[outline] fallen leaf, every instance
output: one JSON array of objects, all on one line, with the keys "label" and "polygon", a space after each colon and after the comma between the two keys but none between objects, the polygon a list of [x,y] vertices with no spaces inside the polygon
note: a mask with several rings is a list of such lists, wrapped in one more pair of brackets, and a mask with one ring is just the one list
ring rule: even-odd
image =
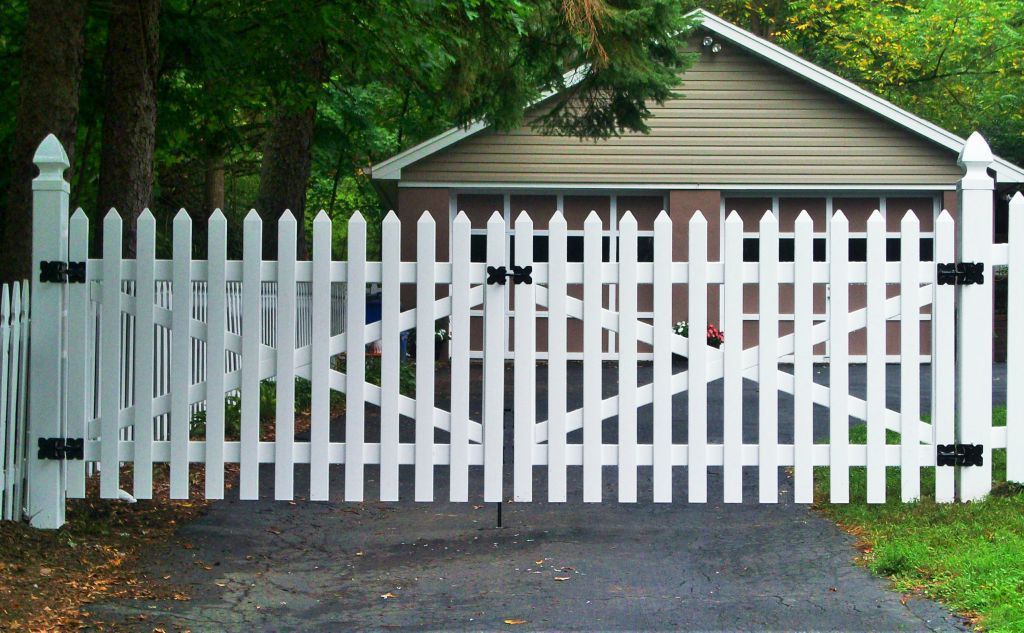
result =
[{"label": "fallen leaf", "polygon": [[47,577],[52,575],[53,571],[51,568],[45,567],[41,567],[39,571],[39,574],[44,577]]},{"label": "fallen leaf", "polygon": [[397,598],[398,596],[389,591],[389,592],[380,595],[381,598],[386,599],[390,599]]},{"label": "fallen leaf", "polygon": [[558,576],[554,577],[555,582],[556,581],[567,581],[571,579],[571,577],[569,576]]},{"label": "fallen leaf", "polygon": [[274,528],[268,528],[267,531],[268,532],[275,535],[279,535],[281,534],[281,530]]},{"label": "fallen leaf", "polygon": [[828,591],[829,590],[831,592],[836,592],[839,590],[835,587],[829,587]]},{"label": "fallen leaf", "polygon": [[538,565],[542,565],[544,562],[544,560],[542,559],[535,561],[535,564]]},{"label": "fallen leaf", "polygon": [[504,619],[504,623],[508,625],[519,625],[526,624],[528,621],[521,619]]},{"label": "fallen leaf", "polygon": [[360,557],[365,555],[364,554],[362,551],[361,551],[357,551],[355,555]]}]

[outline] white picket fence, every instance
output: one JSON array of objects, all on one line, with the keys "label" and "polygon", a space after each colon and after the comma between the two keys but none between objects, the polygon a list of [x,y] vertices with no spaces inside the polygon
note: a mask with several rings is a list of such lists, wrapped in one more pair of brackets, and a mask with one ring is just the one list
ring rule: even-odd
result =
[{"label": "white picket fence", "polygon": [[[403,473],[411,474],[412,499],[468,501],[473,474],[482,477],[483,501],[502,501],[508,473],[516,501],[534,500],[536,467],[543,468],[548,501],[568,501],[570,469],[580,468],[583,502],[602,502],[609,470],[615,473],[618,501],[673,501],[673,472],[685,468],[688,502],[743,501],[744,467],[756,468],[759,502],[778,502],[781,467],[792,467],[794,501],[812,501],[814,467],[827,467],[832,502],[848,502],[850,468],[866,467],[868,502],[885,501],[885,468],[900,467],[902,501],[920,498],[922,468],[936,468],[934,496],[939,501],[982,498],[991,488],[992,449],[1007,449],[1010,479],[1024,481],[1024,402],[1010,389],[1007,428],[991,427],[992,284],[939,285],[936,265],[919,259],[919,220],[910,212],[901,221],[901,262],[885,261],[886,224],[878,212],[867,221],[868,261],[849,262],[846,218],[840,210],[831,217],[829,261],[813,262],[812,220],[805,212],[796,220],[794,262],[779,261],[777,219],[769,211],[760,222],[760,261],[743,262],[743,224],[735,212],[725,220],[723,261],[708,262],[708,224],[698,211],[684,228],[662,213],[654,223],[654,262],[637,261],[637,223],[629,212],[620,218],[620,260],[602,264],[602,219],[594,213],[585,221],[583,263],[567,262],[567,224],[559,212],[549,220],[547,261],[533,261],[533,219],[523,212],[515,221],[515,261],[526,269],[508,269],[506,221],[497,212],[486,224],[486,264],[470,261],[471,221],[461,212],[451,224],[451,261],[437,261],[435,220],[426,213],[415,224],[416,261],[401,261],[402,224],[392,212],[382,223],[382,262],[366,261],[366,221],[356,213],[348,223],[348,261],[331,260],[332,221],[323,211],[314,219],[312,261],[296,260],[296,220],[286,213],[277,225],[276,260],[263,260],[263,223],[254,211],[243,221],[243,259],[227,259],[227,220],[218,211],[209,220],[208,260],[192,260],[192,219],[182,211],[173,221],[173,258],[155,258],[156,222],[147,210],[138,221],[135,260],[122,260],[122,220],[113,210],[103,219],[103,259],[88,259],[89,223],[81,209],[71,217],[66,243],[58,230],[68,208],[59,152],[43,143],[36,201],[36,259],[55,258],[65,247],[69,261],[86,261],[86,283],[69,284],[66,299],[37,283],[33,341],[42,310],[67,307],[66,368],[49,347],[33,351],[33,393],[53,394],[53,404],[67,398],[62,427],[33,419],[32,435],[84,438],[84,460],[65,460],[55,487],[53,463],[33,460],[42,491],[31,500],[44,527],[63,522],[63,498],[84,496],[88,463],[99,464],[101,497],[117,497],[122,464],[133,464],[132,495],[152,497],[154,463],[169,463],[171,498],[188,497],[190,464],[203,465],[206,498],[224,498],[226,464],[237,463],[240,499],[260,497],[260,464],[273,464],[273,498],[327,500],[332,494],[330,465],[342,465],[343,482],[333,497],[357,502],[365,499],[368,466],[384,502],[399,499]],[[935,220],[935,261],[1010,265],[1009,381],[1020,380],[1023,342],[1013,327],[1024,298],[1024,195],[1012,202],[1009,246],[992,244],[992,180],[984,170],[992,159],[981,137],[973,137],[964,153],[958,225],[946,211]],[[417,345],[414,398],[400,393],[400,334],[414,330],[419,341],[433,340],[436,319],[448,319],[452,333],[449,409],[439,408],[433,346]],[[744,350],[740,336],[728,336],[721,350],[706,345],[709,287],[721,288],[724,332],[741,332],[743,284],[758,284],[759,345]],[[582,407],[568,406],[566,324],[571,318],[583,321]],[[886,321],[900,321],[900,409],[887,407],[884,381]],[[857,398],[849,388],[848,336],[861,328],[868,332],[867,396]],[[931,310],[931,420],[919,414],[920,328],[923,309]],[[511,464],[505,465],[505,344],[511,326],[515,344]],[[536,307],[547,309],[546,420],[538,416]],[[601,340],[605,329],[618,337],[617,395],[603,398]],[[469,322],[472,309],[484,310],[482,386],[471,380]],[[295,377],[310,379],[312,396],[309,440],[296,440]],[[981,444],[982,465],[937,466],[939,445]],[[743,437],[742,380],[757,380],[757,442]],[[260,382],[275,379],[276,401],[272,441],[259,426]],[[685,288],[692,339],[673,333],[672,295],[675,287]],[[778,301],[782,286],[790,286],[795,300],[794,333],[780,336]],[[223,397],[238,392],[241,403],[241,436],[226,439]],[[828,283],[833,300],[828,322],[813,322],[812,286]],[[331,440],[330,392],[345,393],[344,441]],[[830,343],[829,384],[814,382],[813,347]],[[366,285],[382,287],[382,321],[366,323]],[[380,344],[380,385],[367,381],[365,345]],[[828,443],[815,443],[815,404],[828,407]],[[653,291],[653,323],[637,317],[637,297],[641,287]],[[652,380],[639,382],[639,344],[653,347]],[[672,261],[672,235],[686,229],[690,262]],[[206,409],[205,440],[190,438],[190,417],[197,406]],[[367,442],[366,403],[379,408],[379,441]],[[723,411],[709,411],[708,384],[722,379]],[[849,443],[850,418],[866,421],[867,444]],[[333,291],[344,287],[344,329],[335,328]],[[849,288],[866,287],[866,308],[849,310]],[[602,298],[610,284],[617,288],[618,310],[603,308]],[[792,394],[793,419],[780,419],[780,395]],[[474,420],[469,405],[475,386],[482,391],[482,413]],[[685,419],[673,413],[672,397],[689,394]],[[415,287],[415,307],[401,305],[403,285]],[[613,417],[618,441],[603,443],[602,431]],[[722,469],[722,490],[709,487],[709,469]],[[447,491],[434,484],[437,467],[447,468]],[[308,489],[296,490],[296,470],[308,472]],[[402,425],[414,427],[413,442],[399,441]],[[266,306],[265,285],[274,283],[274,308]],[[512,326],[505,308],[511,291],[516,307]],[[781,428],[791,424],[792,442],[779,442]],[[886,444],[886,429],[900,432],[899,444]],[[719,442],[708,424],[723,419]],[[66,382],[44,379],[66,370]],[[582,442],[568,441],[571,433],[581,430]],[[779,363],[792,357],[792,373]]]},{"label": "white picket fence", "polygon": [[27,281],[0,286],[0,520],[21,520],[24,511],[26,454],[26,412],[28,345],[30,310],[30,299]]}]

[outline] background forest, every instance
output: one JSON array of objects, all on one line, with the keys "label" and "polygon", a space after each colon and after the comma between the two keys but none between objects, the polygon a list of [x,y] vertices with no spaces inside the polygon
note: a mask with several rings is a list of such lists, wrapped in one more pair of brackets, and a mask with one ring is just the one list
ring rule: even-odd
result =
[{"label": "background forest", "polygon": [[[549,132],[592,138],[645,129],[646,102],[666,100],[689,61],[671,36],[687,29],[686,11],[700,5],[962,136],[978,128],[1002,157],[1024,164],[1024,4],[1016,0],[757,0],[731,2],[680,0],[399,0],[371,3],[336,0],[5,0],[0,13],[0,276],[9,279],[29,274],[31,154],[44,135],[55,131],[71,154],[72,205],[83,207],[94,220],[112,206],[122,211],[128,229],[144,206],[151,207],[164,227],[182,206],[196,219],[197,242],[202,243],[201,223],[214,208],[222,208],[234,224],[253,206],[270,221],[288,207],[309,221],[321,207],[338,220],[358,209],[377,219],[387,206],[362,170],[449,127],[484,118],[504,130],[519,123],[523,107],[545,90],[562,88],[564,71],[586,63],[587,75],[567,103],[544,122]],[[343,253],[345,223],[335,222],[335,255]]]}]

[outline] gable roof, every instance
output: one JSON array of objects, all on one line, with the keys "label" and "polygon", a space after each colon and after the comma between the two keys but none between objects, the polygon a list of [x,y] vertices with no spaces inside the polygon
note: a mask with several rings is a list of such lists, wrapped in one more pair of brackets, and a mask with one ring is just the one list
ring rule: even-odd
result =
[{"label": "gable roof", "polygon": [[[858,105],[896,125],[957,154],[961,152],[965,143],[964,139],[928,121],[916,116],[836,75],[734,25],[703,9],[697,9],[689,15],[698,17],[701,27],[746,51],[846,100]],[[399,180],[403,168],[488,128],[489,124],[479,121],[464,128],[456,127],[371,167],[371,178],[378,180]],[[992,165],[1000,183],[1024,183],[1024,169],[996,156]],[[565,74],[567,84],[572,85],[581,80],[585,74],[578,69]],[[553,96],[556,92],[546,92],[533,105],[540,103]]]}]

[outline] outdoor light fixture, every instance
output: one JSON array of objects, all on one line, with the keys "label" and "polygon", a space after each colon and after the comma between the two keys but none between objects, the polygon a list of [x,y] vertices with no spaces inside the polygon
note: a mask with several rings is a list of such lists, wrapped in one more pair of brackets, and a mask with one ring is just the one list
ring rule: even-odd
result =
[{"label": "outdoor light fixture", "polygon": [[720,52],[722,49],[722,45],[719,43],[714,43],[711,48],[712,53],[716,54]]},{"label": "outdoor light fixture", "polygon": [[719,53],[722,49],[722,45],[714,40],[711,36],[705,36],[702,41],[702,45],[705,49],[710,47],[711,52],[715,54]]},{"label": "outdoor light fixture", "polygon": [[713,43],[713,39],[711,36],[707,36],[703,39],[702,44],[702,46],[707,47],[712,45]]}]

